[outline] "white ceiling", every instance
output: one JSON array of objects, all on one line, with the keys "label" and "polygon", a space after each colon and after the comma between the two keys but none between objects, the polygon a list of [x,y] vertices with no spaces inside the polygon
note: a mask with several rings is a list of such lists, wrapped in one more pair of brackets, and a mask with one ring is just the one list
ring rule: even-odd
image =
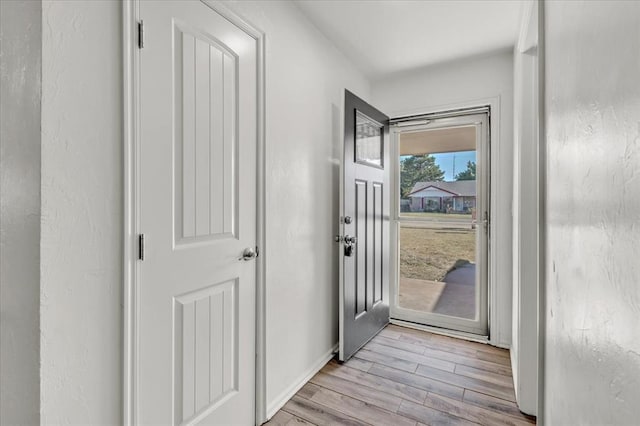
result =
[{"label": "white ceiling", "polygon": [[412,1],[396,0],[296,0],[303,13],[366,75],[374,81],[393,73],[490,52],[514,46],[518,35],[523,4],[522,0],[416,0]]}]

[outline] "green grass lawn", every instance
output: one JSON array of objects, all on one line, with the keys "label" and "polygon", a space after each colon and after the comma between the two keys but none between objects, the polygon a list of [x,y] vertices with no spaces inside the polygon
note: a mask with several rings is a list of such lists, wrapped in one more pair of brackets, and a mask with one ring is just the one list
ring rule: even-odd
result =
[{"label": "green grass lawn", "polygon": [[400,230],[400,277],[437,281],[441,281],[449,270],[459,261],[466,261],[475,263],[475,230],[467,229],[448,229],[414,228],[403,226]]}]

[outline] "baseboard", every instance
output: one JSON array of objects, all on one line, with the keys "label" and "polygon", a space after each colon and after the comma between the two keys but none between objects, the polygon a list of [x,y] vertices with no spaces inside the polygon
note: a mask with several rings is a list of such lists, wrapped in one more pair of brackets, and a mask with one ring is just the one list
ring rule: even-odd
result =
[{"label": "baseboard", "polygon": [[267,420],[271,419],[307,382],[331,360],[338,348],[338,344],[335,344],[329,351],[324,354],[308,369],[302,374],[286,389],[278,396],[276,397],[274,401],[268,404],[267,409]]}]

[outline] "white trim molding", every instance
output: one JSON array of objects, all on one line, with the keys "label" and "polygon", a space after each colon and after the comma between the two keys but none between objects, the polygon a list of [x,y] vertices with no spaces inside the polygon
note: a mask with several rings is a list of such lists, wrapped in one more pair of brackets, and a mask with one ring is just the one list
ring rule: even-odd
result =
[{"label": "white trim molding", "polygon": [[123,324],[123,424],[134,425],[135,414],[137,381],[135,366],[137,358],[136,314],[137,310],[136,284],[138,280],[136,264],[135,237],[138,227],[138,208],[136,204],[139,180],[137,176],[139,118],[139,56],[136,51],[137,23],[139,19],[139,2],[132,0],[124,0],[123,5],[123,127],[124,197],[123,276],[124,285],[123,294],[124,313]]},{"label": "white trim molding", "polygon": [[[137,333],[138,309],[137,285],[138,281],[137,260],[137,238],[139,227],[139,208],[138,204],[139,184],[139,95],[140,61],[137,36],[137,26],[140,19],[139,12],[140,0],[123,0],[123,126],[124,162],[124,238],[123,257],[124,307],[123,324],[123,425],[135,425],[135,409],[137,402],[137,355],[138,337]],[[265,181],[266,124],[265,81],[265,34],[219,1],[200,0],[255,40],[257,53],[257,101],[258,105],[257,120],[257,239],[260,254],[257,259],[256,288],[256,334],[255,421],[257,425],[262,424],[267,419],[266,399],[266,257],[268,253],[266,248]]]}]

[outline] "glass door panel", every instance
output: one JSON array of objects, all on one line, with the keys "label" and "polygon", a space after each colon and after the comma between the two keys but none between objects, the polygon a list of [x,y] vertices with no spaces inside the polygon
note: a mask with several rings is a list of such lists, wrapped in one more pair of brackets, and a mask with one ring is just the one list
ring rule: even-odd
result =
[{"label": "glass door panel", "polygon": [[477,316],[476,305],[477,292],[476,285],[476,232],[472,227],[470,215],[466,215],[467,221],[431,223],[427,222],[401,222],[399,244],[400,249],[399,306],[406,309],[474,320]]}]

